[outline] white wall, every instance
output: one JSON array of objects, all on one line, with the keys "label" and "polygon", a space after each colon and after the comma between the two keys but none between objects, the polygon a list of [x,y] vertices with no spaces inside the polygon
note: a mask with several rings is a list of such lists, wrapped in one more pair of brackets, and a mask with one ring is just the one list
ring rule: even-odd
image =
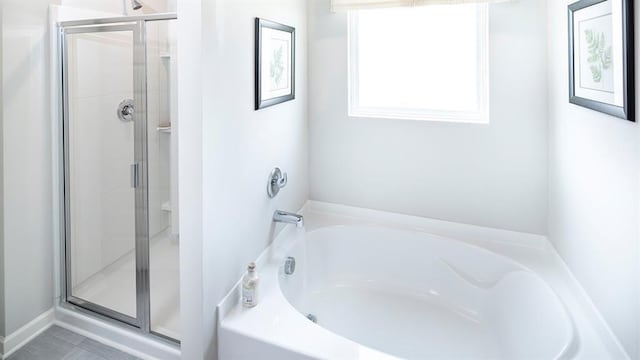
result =
[{"label": "white wall", "polygon": [[347,15],[329,12],[329,0],[310,0],[309,21],[310,94],[310,195],[312,199],[486,226],[542,234],[546,233],[546,118],[545,31],[539,20],[545,17],[545,3],[535,0],[523,0],[510,3],[490,5],[490,56],[491,108],[490,125],[360,118],[348,118],[347,113]]},{"label": "white wall", "polygon": [[203,64],[202,53],[203,39],[202,28],[203,18],[209,14],[202,9],[207,0],[179,0],[178,5],[177,46],[178,60],[178,116],[180,120],[178,126],[178,168],[178,183],[180,200],[179,204],[180,248],[180,288],[181,350],[183,359],[203,359],[205,337],[203,315],[204,308],[203,303],[203,206],[202,150],[203,138],[202,134],[203,120],[202,74]]},{"label": "white wall", "polygon": [[[207,358],[215,357],[215,307],[245,271],[247,263],[255,259],[274,237],[272,216],[275,209],[297,211],[306,200],[308,192],[307,147],[307,90],[306,1],[294,0],[220,0],[206,3],[202,9],[202,29],[203,75],[201,81],[203,92],[203,174],[203,223],[204,315],[204,343]],[[254,17],[261,17],[296,27],[296,100],[254,112]],[[279,166],[289,174],[289,183],[276,199],[271,200],[267,197],[266,188],[269,173],[274,166]]]},{"label": "white wall", "polygon": [[[640,187],[640,129],[637,124],[612,117],[568,103],[567,14],[567,1],[548,0],[549,82],[549,200],[549,237],[633,359],[639,359],[638,348],[639,335],[638,330],[639,311],[638,292],[638,238]],[[636,8],[636,20],[640,13]]]},{"label": "white wall", "polygon": [[3,185],[4,290],[5,334],[10,334],[53,306],[52,209],[51,127],[49,109],[49,92],[48,55],[49,47],[48,24],[48,0],[3,0],[2,5],[2,83]]}]

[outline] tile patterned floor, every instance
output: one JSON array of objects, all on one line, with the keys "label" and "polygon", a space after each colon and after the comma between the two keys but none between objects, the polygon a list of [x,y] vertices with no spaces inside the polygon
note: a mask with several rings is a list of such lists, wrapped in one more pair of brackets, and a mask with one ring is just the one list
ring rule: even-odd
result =
[{"label": "tile patterned floor", "polygon": [[9,357],[7,360],[136,360],[137,358],[121,351],[57,326],[52,326]]}]

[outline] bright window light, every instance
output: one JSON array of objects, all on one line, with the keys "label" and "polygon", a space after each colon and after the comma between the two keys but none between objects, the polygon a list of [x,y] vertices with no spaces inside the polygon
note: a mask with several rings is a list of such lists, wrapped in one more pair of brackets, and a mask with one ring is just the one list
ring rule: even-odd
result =
[{"label": "bright window light", "polygon": [[349,17],[349,115],[355,117],[396,118],[403,119],[488,123],[487,5],[464,4],[455,5],[380,9],[351,11]]}]

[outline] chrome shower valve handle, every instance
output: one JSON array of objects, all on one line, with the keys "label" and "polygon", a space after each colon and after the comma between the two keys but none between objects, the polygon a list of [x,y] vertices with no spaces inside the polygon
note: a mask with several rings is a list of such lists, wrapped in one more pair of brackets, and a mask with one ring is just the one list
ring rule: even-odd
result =
[{"label": "chrome shower valve handle", "polygon": [[280,170],[280,168],[276,167],[271,172],[268,185],[267,187],[267,191],[269,198],[273,198],[279,193],[280,189],[284,188],[287,184],[288,180],[287,173]]},{"label": "chrome shower valve handle", "polygon": [[284,172],[279,180],[276,181],[276,185],[281,189],[285,187],[287,185],[288,177],[286,172]]},{"label": "chrome shower valve handle", "polygon": [[124,99],[118,106],[117,111],[117,115],[120,120],[124,122],[129,122],[133,121],[133,116],[135,111],[134,106],[134,100],[132,99]]}]

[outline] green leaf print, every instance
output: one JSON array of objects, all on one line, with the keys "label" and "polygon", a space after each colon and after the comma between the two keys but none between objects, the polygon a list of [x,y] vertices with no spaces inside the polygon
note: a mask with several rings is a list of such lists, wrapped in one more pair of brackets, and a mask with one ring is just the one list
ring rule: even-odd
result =
[{"label": "green leaf print", "polygon": [[596,32],[588,28],[585,32],[585,39],[587,46],[588,56],[587,61],[589,64],[592,76],[592,80],[597,83],[602,82],[603,71],[612,68],[612,47],[606,44],[605,34],[602,32]]},{"label": "green leaf print", "polygon": [[270,66],[270,76],[274,84],[280,84],[281,81],[284,74],[284,70],[283,57],[284,47],[280,47],[275,51],[274,51]]}]

